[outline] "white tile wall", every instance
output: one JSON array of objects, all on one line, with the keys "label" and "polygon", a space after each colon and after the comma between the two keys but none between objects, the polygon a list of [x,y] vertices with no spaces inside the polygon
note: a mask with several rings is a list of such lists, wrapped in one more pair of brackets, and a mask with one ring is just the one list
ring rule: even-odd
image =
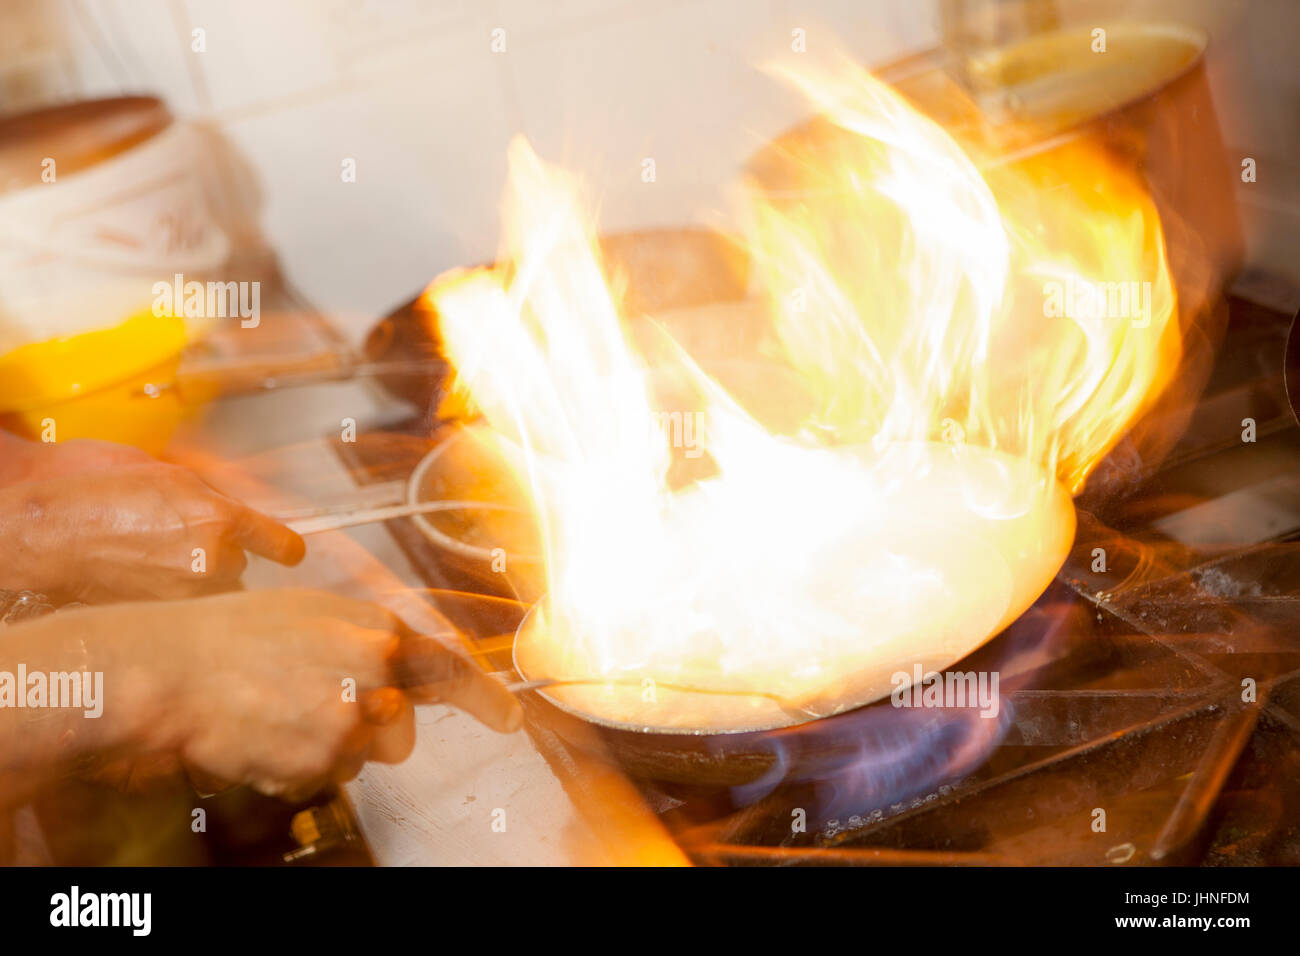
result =
[{"label": "white tile wall", "polygon": [[[842,48],[867,64],[937,42],[937,0],[402,0],[59,0],[77,92],[104,96],[128,90],[160,92],[181,115],[211,119],[248,157],[265,184],[264,224],[297,286],[359,336],[375,316],[410,296],[441,268],[491,257],[496,245],[496,209],[509,137],[524,131],[542,155],[582,172],[600,206],[601,228],[614,230],[712,219],[726,204],[724,189],[754,145],[802,115],[803,104],[755,67],[788,52],[791,29],[807,29],[809,57]],[[1269,178],[1244,199],[1273,218],[1251,230],[1254,247],[1275,247],[1259,238],[1294,228],[1276,214],[1294,206],[1295,152],[1300,149],[1300,68],[1289,43],[1300,7],[1292,0],[1072,0],[1062,6],[1070,23],[1096,16],[1177,17],[1204,24],[1214,36],[1211,69],[1227,138],[1241,153],[1267,157]],[[358,183],[345,187],[337,175],[343,155],[359,159]],[[652,187],[640,182],[640,160],[656,159],[658,180]],[[507,51],[496,56],[489,47],[493,28],[506,30]],[[206,30],[207,52],[191,52],[191,30]]]},{"label": "white tile wall", "polygon": [[[869,63],[934,44],[937,33],[935,0],[907,3],[880,0],[649,2],[639,0],[73,0],[64,0],[83,95],[110,95],[127,88],[160,92],[180,115],[211,120],[243,152],[264,182],[262,222],[297,287],[358,337],[382,313],[411,296],[442,268],[491,258],[497,243],[496,210],[509,137],[524,131],[541,154],[583,174],[600,206],[600,227],[609,230],[706,220],[725,205],[724,190],[754,146],[803,115],[799,100],[757,69],[757,64],[788,53],[792,28],[808,30],[808,55],[824,55],[836,46]],[[653,187],[640,182],[640,161],[654,157],[659,177]],[[357,183],[340,182],[342,158],[357,159]],[[491,30],[506,30],[506,53],[491,52]],[[191,30],[205,29],[206,53],[191,52]]]},{"label": "white tile wall", "polygon": [[[745,158],[766,138],[788,125],[804,111],[796,96],[760,72],[757,65],[789,53],[791,28],[803,22],[780,11],[780,4],[723,0],[707,4],[629,5],[624,15],[585,19],[580,30],[525,22],[512,30],[519,42],[502,61],[517,110],[517,121],[541,155],[583,172],[601,201],[603,226],[610,229],[671,225],[707,216],[725,202],[725,192]],[[642,180],[642,160],[655,160],[655,183]]]}]

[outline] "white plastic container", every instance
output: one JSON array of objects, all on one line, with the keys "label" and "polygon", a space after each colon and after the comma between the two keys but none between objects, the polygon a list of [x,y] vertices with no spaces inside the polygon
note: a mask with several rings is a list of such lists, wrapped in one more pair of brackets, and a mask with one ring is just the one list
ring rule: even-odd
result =
[{"label": "white plastic container", "polygon": [[[62,152],[60,140],[77,144],[95,134],[78,139],[75,126],[49,138],[54,180],[37,182],[0,195],[0,356],[24,344],[111,327],[152,306],[155,282],[171,282],[176,273],[197,279],[220,268],[230,255],[231,243],[212,213],[205,187],[200,135],[183,123],[172,123],[149,137],[101,160],[64,173],[59,169]],[[28,145],[26,163],[40,162]]]}]

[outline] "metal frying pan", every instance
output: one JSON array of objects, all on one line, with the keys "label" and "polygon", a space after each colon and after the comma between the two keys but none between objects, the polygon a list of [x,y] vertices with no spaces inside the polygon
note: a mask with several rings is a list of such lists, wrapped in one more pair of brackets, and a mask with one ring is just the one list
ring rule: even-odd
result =
[{"label": "metal frying pan", "polygon": [[[1053,481],[1041,495],[1037,467],[1002,453],[917,442],[914,449],[899,450],[926,456],[905,487],[892,488],[861,525],[848,524],[808,571],[815,578],[852,560],[856,579],[896,581],[889,568],[925,568],[914,580],[920,584],[895,596],[880,589],[849,642],[827,644],[828,677],[816,695],[786,696],[779,678],[764,687],[731,683],[723,673],[690,680],[644,682],[639,671],[622,680],[560,679],[538,691],[552,706],[610,732],[659,738],[655,752],[745,751],[750,735],[791,728],[851,711],[890,695],[901,671],[911,684],[917,666],[923,674],[945,671],[1002,631],[1036,600],[1057,572],[1073,540],[1074,512],[1068,493]],[[573,669],[553,635],[544,599],[535,605],[518,628],[513,647],[514,666],[524,680],[588,676]],[[993,487],[1031,490],[1027,496],[1013,493],[1001,500],[1015,507],[999,512],[982,499],[975,508],[972,494]],[[697,746],[688,738],[710,738]],[[915,506],[924,501],[928,514]],[[875,545],[864,552],[862,541]]]},{"label": "metal frying pan", "polygon": [[[726,720],[678,723],[613,719],[598,707],[583,706],[582,689],[592,690],[592,682],[559,681],[536,687],[536,702],[547,709],[550,724],[563,738],[588,747],[594,737],[610,748],[629,771],[648,777],[692,783],[737,784],[761,775],[775,760],[770,742],[775,733],[817,722],[819,726],[889,694],[888,680],[881,687],[879,661],[868,679],[847,681],[840,694],[810,703],[793,703],[767,694],[730,694],[754,699],[752,720],[732,713]],[[439,444],[426,454],[411,475],[402,507],[418,512],[442,498],[465,499],[475,497],[456,484],[438,480],[440,475],[457,472],[450,443]],[[448,559],[475,567],[481,579],[501,585],[505,576],[491,573],[492,549],[489,542],[460,540],[423,513],[410,513],[413,523]],[[942,671],[999,632],[1038,596],[1060,564],[1057,560],[1044,580],[1030,583],[1007,600],[1006,610],[964,645],[940,649],[925,667]],[[525,681],[543,681],[556,676],[528,659],[524,636],[529,622],[538,619],[536,609],[527,616],[514,645],[516,668]],[[539,572],[514,595],[530,606],[541,598],[543,585]],[[717,695],[716,691],[660,686],[661,694],[686,698]],[[916,662],[916,652],[883,662],[888,672]],[[511,572],[519,570],[519,557],[511,555]],[[743,296],[743,288],[729,290],[733,299]],[[540,571],[540,564],[528,569],[525,557],[525,572]],[[869,636],[870,622],[864,621],[864,636]],[[655,303],[669,309],[677,303]]]},{"label": "metal frying pan", "polygon": [[[576,749],[613,759],[629,773],[642,779],[707,786],[734,787],[756,780],[768,772],[778,759],[769,732],[711,734],[655,733],[646,728],[616,723],[565,705],[561,700],[562,687],[543,678],[533,679],[516,665],[521,683],[510,688],[520,694],[527,713]],[[540,565],[511,560],[510,586],[503,579],[507,576],[491,573],[491,549],[461,541],[439,528],[425,513],[410,514],[413,523],[442,553],[443,559],[482,583],[483,587],[522,598],[530,608],[520,625],[520,630],[531,619],[541,594]],[[447,446],[441,443],[426,454],[411,474],[403,507],[410,508],[429,502]]]},{"label": "metal frying pan", "polygon": [[[612,719],[611,712],[625,716],[625,708],[600,706],[599,695],[639,696],[644,689],[638,681],[624,681],[611,691],[611,681],[557,680],[558,673],[530,651],[529,631],[540,619],[544,577],[537,561],[513,578],[510,595],[531,608],[517,630],[512,655],[517,673],[542,700],[562,736],[568,727],[579,746],[589,746],[594,737],[615,750],[629,770],[662,780],[735,784],[751,778],[771,763],[770,733],[838,716],[889,695],[892,675],[921,663],[924,671],[943,671],[1000,632],[1032,604],[1057,570],[1073,537],[1073,509],[1063,488],[1050,504],[1069,517],[1057,525],[1064,536],[1054,542],[1037,530],[1031,540],[1017,536],[1014,547],[999,540],[998,544],[1007,554],[980,559],[954,545],[962,565],[981,569],[974,587],[991,589],[999,578],[1013,589],[980,626],[924,653],[904,641],[880,642],[882,650],[861,673],[850,675],[833,692],[811,702],[783,700],[774,694],[727,691],[661,684],[656,687],[662,720],[651,713],[634,714],[630,719]],[[444,460],[452,443],[443,442],[427,453],[410,477],[404,509],[421,510],[440,497],[465,498],[462,488],[439,478],[444,472],[476,471],[472,461]],[[457,540],[429,520],[433,515],[417,513],[411,519],[449,559],[475,564],[483,578],[496,578],[499,586],[506,575],[490,573],[491,547]],[[965,533],[938,516],[933,521],[956,541]],[[952,491],[953,486],[940,471],[933,480]],[[871,621],[863,621],[863,641],[872,639]],[[681,714],[713,715],[693,720],[672,719]],[[1016,566],[1017,554],[1021,563],[1031,559],[1032,572]]]}]

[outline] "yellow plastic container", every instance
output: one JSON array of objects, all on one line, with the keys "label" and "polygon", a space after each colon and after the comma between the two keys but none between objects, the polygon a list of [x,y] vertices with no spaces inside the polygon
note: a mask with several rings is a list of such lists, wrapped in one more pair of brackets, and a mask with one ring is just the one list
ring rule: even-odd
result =
[{"label": "yellow plastic container", "polygon": [[0,426],[34,439],[98,438],[133,445],[157,455],[164,447],[180,422],[182,407],[175,389],[163,389],[153,397],[144,390],[148,384],[172,384],[186,340],[186,330],[182,319],[142,312],[115,327],[25,345],[0,357]]}]

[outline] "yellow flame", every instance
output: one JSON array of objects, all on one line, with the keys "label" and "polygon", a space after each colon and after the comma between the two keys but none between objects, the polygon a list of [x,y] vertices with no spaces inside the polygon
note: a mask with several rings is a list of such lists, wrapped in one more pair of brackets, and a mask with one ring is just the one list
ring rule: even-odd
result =
[{"label": "yellow flame", "polygon": [[[742,395],[715,370],[736,356],[689,354],[666,328],[649,337],[620,315],[575,183],[541,162],[521,138],[511,145],[501,266],[441,276],[428,291],[460,392],[483,417],[475,431],[529,488],[539,529],[549,591],[526,636],[530,675],[594,682],[555,690],[564,703],[610,719],[680,729],[739,729],[792,722],[887,695],[896,672],[949,665],[981,644],[1031,604],[1058,569],[1074,533],[1069,495],[1164,384],[1178,357],[1174,299],[1157,216],[1147,196],[1116,165],[1081,148],[1056,151],[1057,160],[999,164],[964,147],[868,73],[786,73],[843,134],[801,161],[793,187],[773,196],[753,182],[748,191],[749,246],[766,304],[765,338],[744,359],[762,372]],[[798,414],[790,425],[789,395],[776,382],[796,384]]]},{"label": "yellow flame", "polygon": [[1128,172],[1083,142],[1013,165],[987,165],[983,174],[950,136],[865,72],[844,71],[834,74],[786,73],[840,128],[856,135],[838,138],[802,169],[795,200],[777,203],[756,195],[757,253],[773,280],[767,283],[790,359],[822,388],[820,424],[842,438],[884,441],[962,436],[966,442],[1003,450],[1049,466],[1073,492],[1175,368],[1178,350],[1173,291],[1154,205]]}]

